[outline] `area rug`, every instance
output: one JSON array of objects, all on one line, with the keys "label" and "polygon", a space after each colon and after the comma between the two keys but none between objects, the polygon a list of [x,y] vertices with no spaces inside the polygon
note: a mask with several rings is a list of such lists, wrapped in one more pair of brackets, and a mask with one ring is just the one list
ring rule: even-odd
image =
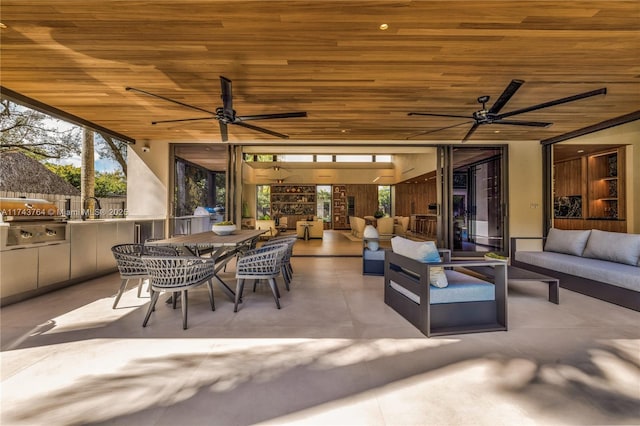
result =
[{"label": "area rug", "polygon": [[362,239],[354,236],[354,235],[350,234],[352,233],[348,231],[341,234],[351,241],[358,242],[362,241]]}]

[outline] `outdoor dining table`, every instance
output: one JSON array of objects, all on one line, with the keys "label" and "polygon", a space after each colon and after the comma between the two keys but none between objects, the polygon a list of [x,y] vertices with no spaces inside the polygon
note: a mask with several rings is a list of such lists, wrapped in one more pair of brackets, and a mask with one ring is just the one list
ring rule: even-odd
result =
[{"label": "outdoor dining table", "polygon": [[241,230],[239,229],[228,235],[219,235],[211,231],[187,235],[180,235],[165,239],[147,242],[148,245],[165,246],[177,248],[185,248],[193,254],[197,256],[208,254],[214,259],[216,264],[214,274],[222,290],[233,302],[235,299],[235,293],[221,278],[217,273],[239,252],[245,248],[251,248],[262,234],[269,231],[260,229],[252,230]]}]

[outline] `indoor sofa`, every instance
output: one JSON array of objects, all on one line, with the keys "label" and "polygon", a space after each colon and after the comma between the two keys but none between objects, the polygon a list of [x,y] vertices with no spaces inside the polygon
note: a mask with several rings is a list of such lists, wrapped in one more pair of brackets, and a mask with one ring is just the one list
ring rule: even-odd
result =
[{"label": "indoor sofa", "polygon": [[268,220],[260,219],[255,221],[255,229],[265,230],[269,231],[260,236],[265,239],[276,237],[279,233],[274,220]]},{"label": "indoor sofa", "polygon": [[351,229],[351,233],[354,237],[359,238],[363,238],[363,234],[366,223],[364,218],[353,216],[349,216],[349,224]]},{"label": "indoor sofa", "polygon": [[[561,230],[552,228],[546,237],[511,237],[511,265],[560,279],[561,287],[638,311],[640,311],[640,234],[631,234],[592,230]],[[543,242],[542,250],[521,250],[520,247],[528,242],[520,240],[539,240]]]},{"label": "indoor sofa", "polygon": [[311,222],[310,220],[298,221],[296,223],[296,233],[298,238],[304,238],[306,231],[308,238],[312,239],[317,238],[322,239],[324,230],[324,223],[322,218],[315,218]]}]

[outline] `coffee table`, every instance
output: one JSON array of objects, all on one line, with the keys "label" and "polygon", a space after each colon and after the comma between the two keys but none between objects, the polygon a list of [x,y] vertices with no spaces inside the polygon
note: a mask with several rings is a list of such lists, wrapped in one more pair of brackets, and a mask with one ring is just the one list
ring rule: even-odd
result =
[{"label": "coffee table", "polygon": [[[513,281],[538,281],[546,283],[549,287],[548,294],[548,300],[552,303],[559,304],[559,279],[548,276],[513,266],[507,266],[507,272],[508,282]],[[494,278],[494,269],[489,266],[475,266],[466,268],[483,276],[489,278]]]}]

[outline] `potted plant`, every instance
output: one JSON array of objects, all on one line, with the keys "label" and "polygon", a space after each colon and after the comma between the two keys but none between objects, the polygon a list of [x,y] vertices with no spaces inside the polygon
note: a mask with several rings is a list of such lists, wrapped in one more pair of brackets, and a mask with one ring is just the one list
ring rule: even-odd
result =
[{"label": "potted plant", "polygon": [[214,223],[212,226],[212,231],[218,235],[229,235],[233,233],[236,229],[236,226],[233,222],[229,221],[222,221],[220,222]]},{"label": "potted plant", "polygon": [[384,215],[384,213],[380,210],[378,210],[373,214],[374,218],[378,219],[383,217]]}]

